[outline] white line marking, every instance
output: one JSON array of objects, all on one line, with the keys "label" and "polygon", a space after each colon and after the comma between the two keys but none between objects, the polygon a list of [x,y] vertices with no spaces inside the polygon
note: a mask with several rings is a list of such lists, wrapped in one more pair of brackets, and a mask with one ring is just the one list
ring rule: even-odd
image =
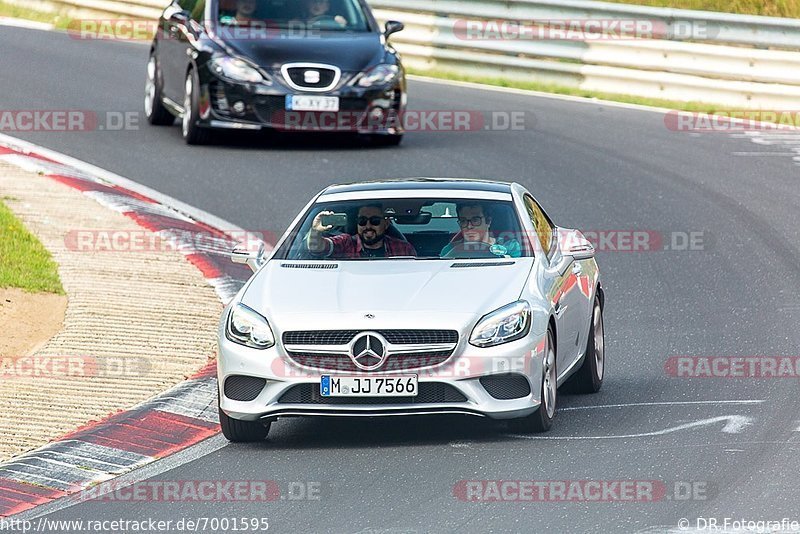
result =
[{"label": "white line marking", "polygon": [[23,152],[31,152],[41,155],[111,184],[123,187],[147,197],[172,208],[188,216],[197,221],[202,222],[219,229],[236,232],[245,232],[245,230],[230,222],[143,185],[96,166],[66,155],[29,142],[0,133],[0,143]]},{"label": "white line marking", "polygon": [[[177,467],[189,463],[212,453],[228,445],[228,441],[221,434],[217,434],[189,448],[146,465],[119,477],[115,478],[114,489],[126,487],[134,483],[150,479]],[[35,507],[15,515],[15,519],[28,520],[43,516],[81,503],[81,493],[79,492]]]},{"label": "white line marking", "polygon": [[732,155],[737,156],[756,156],[760,157],[769,156],[778,156],[782,157],[791,156],[795,156],[797,152],[737,152],[733,152]]},{"label": "white line marking", "polygon": [[559,408],[558,411],[568,411],[583,410],[627,407],[634,406],[655,406],[700,405],[717,404],[724,405],[729,404],[740,405],[759,404],[765,402],[765,400],[704,400],[700,401],[686,401],[664,402],[653,402],[631,403],[604,405],[571,407]]},{"label": "white line marking", "polygon": [[659,436],[697,427],[715,424],[723,421],[726,423],[720,432],[731,434],[740,433],[743,429],[754,421],[754,418],[740,415],[728,415],[705,419],[672,427],[657,431],[643,433],[622,435],[596,436],[537,436],[514,434],[505,434],[508,436],[525,439],[540,440],[589,440],[622,439]]},{"label": "white line marking", "polygon": [[54,25],[52,24],[23,19],[7,17],[0,17],[0,26],[4,26],[45,31],[50,31],[54,29]]},{"label": "white line marking", "polygon": [[408,79],[421,82],[490,91],[526,96],[532,96],[550,99],[620,108],[632,110],[654,112],[663,114],[674,110],[673,109],[620,102],[600,99],[593,97],[585,97],[514,88],[488,85],[479,83],[435,78],[419,75],[407,75]]}]

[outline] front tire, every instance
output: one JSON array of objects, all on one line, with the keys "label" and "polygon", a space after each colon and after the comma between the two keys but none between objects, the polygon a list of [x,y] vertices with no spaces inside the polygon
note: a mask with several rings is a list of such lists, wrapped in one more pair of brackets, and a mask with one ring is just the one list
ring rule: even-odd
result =
[{"label": "front tire", "polygon": [[198,77],[194,69],[187,74],[185,85],[184,110],[182,121],[182,135],[186,143],[190,145],[201,145],[209,143],[211,138],[211,133],[208,129],[202,128],[196,124],[200,116],[199,107],[199,90],[200,86]]},{"label": "front tire", "polygon": [[161,81],[158,75],[158,67],[157,60],[154,54],[151,54],[147,67],[147,77],[145,87],[145,96],[144,105],[146,118],[149,124],[160,126],[168,126],[174,124],[175,118],[163,104]]},{"label": "front tire", "polygon": [[232,442],[255,442],[264,440],[268,434],[271,423],[262,423],[258,421],[245,421],[232,418],[223,412],[221,408],[219,410],[219,419],[222,432],[226,439]]},{"label": "front tire", "polygon": [[535,412],[525,417],[511,420],[510,425],[513,431],[525,433],[539,433],[548,431],[552,426],[555,414],[557,397],[556,346],[552,330],[548,329],[547,336],[547,344],[545,348],[545,356],[543,360],[543,368],[541,392],[541,404]]},{"label": "front tire", "polygon": [[583,364],[573,377],[572,382],[575,392],[580,393],[596,393],[601,389],[604,377],[605,363],[605,352],[603,315],[599,297],[595,296],[591,324]]}]

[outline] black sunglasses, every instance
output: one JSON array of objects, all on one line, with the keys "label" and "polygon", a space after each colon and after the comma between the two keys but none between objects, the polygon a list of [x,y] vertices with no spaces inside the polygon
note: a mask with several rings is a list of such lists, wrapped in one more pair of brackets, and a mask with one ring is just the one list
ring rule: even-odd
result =
[{"label": "black sunglasses", "polygon": [[371,226],[379,226],[384,219],[384,217],[376,216],[367,217],[365,216],[359,216],[357,219],[357,224],[360,226],[366,226],[368,221]]}]

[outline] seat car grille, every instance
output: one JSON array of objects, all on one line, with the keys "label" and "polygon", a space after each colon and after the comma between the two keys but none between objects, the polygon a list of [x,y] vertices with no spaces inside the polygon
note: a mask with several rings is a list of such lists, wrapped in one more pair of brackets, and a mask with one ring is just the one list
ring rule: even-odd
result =
[{"label": "seat car grille", "polygon": [[503,400],[513,399],[525,397],[531,393],[529,381],[522,374],[503,374],[499,375],[484,376],[480,378],[480,383],[493,398]]},{"label": "seat car grille", "polygon": [[296,67],[286,67],[283,71],[285,76],[294,86],[311,89],[318,89],[333,88],[337,77],[337,72],[332,68],[326,68],[321,66],[313,67],[308,67],[298,66]]},{"label": "seat car grille", "polygon": [[447,384],[422,382],[418,386],[418,396],[412,397],[321,397],[319,391],[319,384],[301,384],[291,387],[279,398],[278,403],[285,404],[341,405],[381,405],[404,404],[427,404],[461,402],[467,402],[466,398],[459,390]]},{"label": "seat car grille", "polygon": [[[375,330],[380,334],[391,344],[424,344],[447,343],[458,343],[458,332],[454,330]],[[282,337],[284,345],[293,345],[297,344],[310,345],[334,345],[350,343],[361,330],[318,330],[314,331],[286,331]]]}]

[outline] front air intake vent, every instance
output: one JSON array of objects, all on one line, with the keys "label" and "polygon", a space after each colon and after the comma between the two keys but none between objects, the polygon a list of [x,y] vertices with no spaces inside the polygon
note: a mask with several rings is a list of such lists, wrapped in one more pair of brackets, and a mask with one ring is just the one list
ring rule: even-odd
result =
[{"label": "front air intake vent", "polygon": [[496,399],[506,400],[527,397],[531,392],[530,384],[527,379],[521,374],[504,374],[502,375],[493,375],[481,377],[479,380],[481,384],[492,397]]},{"label": "front air intake vent", "polygon": [[321,263],[284,263],[280,266],[284,268],[305,269],[337,269],[339,264]]},{"label": "front air intake vent", "polygon": [[243,375],[232,375],[226,378],[224,385],[224,393],[227,398],[238,401],[244,401],[248,402],[254,400],[261,392],[266,384],[266,379],[260,377],[256,377]]}]

